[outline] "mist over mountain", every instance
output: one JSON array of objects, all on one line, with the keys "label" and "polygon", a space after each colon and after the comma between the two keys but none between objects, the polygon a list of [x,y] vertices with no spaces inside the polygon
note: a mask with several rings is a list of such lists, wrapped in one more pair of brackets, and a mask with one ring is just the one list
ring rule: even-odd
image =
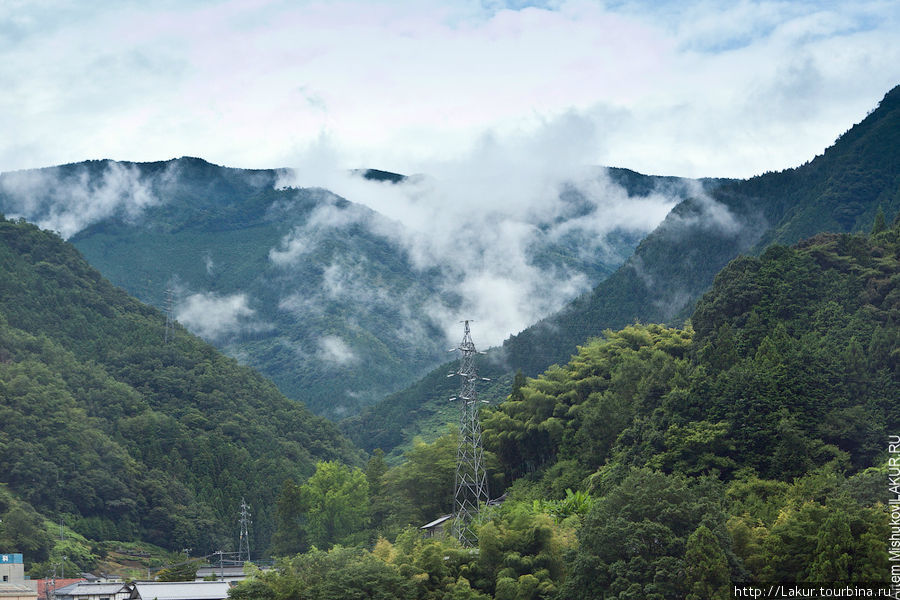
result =
[{"label": "mist over mountain", "polygon": [[[286,395],[333,419],[347,416],[405,386],[444,360],[461,318],[478,318],[483,340],[496,342],[553,312],[609,275],[678,200],[718,183],[646,176],[622,169],[531,169],[531,175],[516,178],[501,163],[472,174],[480,183],[457,181],[464,173],[408,176],[369,169],[331,175],[332,189],[293,186],[303,177],[293,169],[247,170],[215,166],[198,158],[186,158],[152,163],[93,161],[0,175],[0,211],[11,217],[23,217],[70,240],[105,277],[145,302],[166,309],[166,289],[174,290],[173,316],[187,328],[270,377]],[[493,203],[473,193],[480,184],[482,192],[497,190]]]},{"label": "mist over mountain", "polygon": [[[879,209],[891,220],[900,210],[900,88],[896,86],[861,122],[842,135],[828,150],[801,166],[744,180],[726,181],[699,191],[673,208],[660,225],[638,245],[633,255],[611,276],[555,313],[510,338],[481,361],[480,373],[495,380],[483,389],[483,398],[500,399],[508,395],[513,373],[519,369],[531,377],[552,365],[566,363],[577,346],[609,329],[618,329],[636,321],[679,323],[689,316],[694,303],[710,287],[717,272],[738,254],[759,254],[772,243],[791,244],[820,232],[852,232],[869,230]],[[444,377],[449,367],[441,366],[415,384],[343,423],[344,429],[363,447],[390,450],[420,434],[430,438],[456,416],[447,400],[455,391],[452,382]]]}]

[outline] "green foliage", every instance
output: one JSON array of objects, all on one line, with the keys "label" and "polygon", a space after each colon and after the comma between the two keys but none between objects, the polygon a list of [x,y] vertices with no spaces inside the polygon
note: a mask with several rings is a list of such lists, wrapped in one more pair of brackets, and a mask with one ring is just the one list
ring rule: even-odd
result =
[{"label": "green foliage", "polygon": [[[477,549],[462,548],[451,538],[424,538],[416,528],[407,528],[397,536],[394,544],[381,537],[371,551],[336,546],[327,552],[315,549],[280,562],[275,572],[259,574],[233,591],[232,597],[248,599],[251,588],[260,598],[302,598],[373,597],[414,598],[424,600],[483,600],[501,597],[543,599],[555,598],[568,570],[566,557],[576,546],[575,529],[577,525],[571,520],[561,523],[523,503],[509,503],[500,508],[493,508],[483,514],[475,525],[480,545]],[[348,595],[339,597],[340,589]]]},{"label": "green foliage", "polygon": [[[24,223],[1,221],[0,226],[0,406],[0,453],[6,462],[0,478],[12,492],[45,515],[63,516],[77,532],[99,539],[143,539],[171,548],[193,547],[200,552],[221,548],[233,539],[233,517],[242,495],[255,500],[252,547],[262,552],[272,535],[275,498],[285,479],[306,480],[317,460],[359,461],[359,454],[331,425],[280,395],[271,383],[179,329],[170,344],[163,344],[164,316],[112,287],[61,239]],[[41,557],[42,543],[36,542],[34,552]]]},{"label": "green foliage", "polygon": [[[494,370],[488,377],[509,379],[517,368],[533,378],[553,364],[567,363],[573,348],[609,329],[618,329],[635,322],[681,322],[727,263],[742,254],[760,255],[771,243],[790,244],[821,232],[858,232],[870,230],[879,205],[889,220],[900,215],[900,196],[897,192],[900,165],[900,86],[889,91],[878,107],[817,158],[799,167],[740,181],[710,181],[705,193],[679,203],[656,230],[640,243],[631,259],[596,287],[561,310],[505,341]],[[377,431],[373,446],[389,451],[417,431],[417,423],[440,410],[450,390],[434,393],[446,368],[439,368],[406,390],[365,412],[359,420],[348,421],[346,430],[363,445],[369,431]],[[737,350],[724,337],[707,357],[718,368],[732,364]],[[897,347],[894,327],[888,327],[889,332],[874,342],[882,355],[890,355]],[[829,448],[803,448],[804,457],[788,468],[803,469],[802,464],[823,459]],[[735,304],[752,303],[759,288],[744,288],[730,299]],[[786,308],[803,308],[803,295],[787,299]],[[764,329],[759,319],[751,323],[760,340]],[[534,466],[529,462],[516,467],[526,472]],[[728,469],[728,465],[709,465],[706,469]],[[878,291],[880,284],[866,289],[866,293]],[[853,417],[848,423],[853,427],[860,423]],[[744,380],[743,385],[755,385],[755,380]],[[900,360],[900,353],[894,355],[894,365]],[[783,425],[790,430],[790,418]]]},{"label": "green foliage", "polygon": [[566,498],[559,500],[550,500],[538,499],[533,501],[533,507],[537,511],[546,513],[553,517],[556,522],[560,522],[572,516],[584,517],[590,510],[594,503],[594,498],[585,492],[581,490],[574,492],[570,488],[566,488]]},{"label": "green foliage", "polygon": [[384,476],[383,480],[386,493],[390,499],[390,512],[386,519],[395,526],[402,526],[408,523],[423,524],[451,511],[453,507],[453,490],[456,467],[457,437],[456,433],[448,433],[429,444],[417,440],[412,449],[404,454],[404,462],[388,471]]},{"label": "green foliage", "polygon": [[710,581],[710,573],[700,570],[686,580],[679,575],[687,569],[686,556],[689,536],[703,523],[716,534],[704,539],[712,547],[702,547],[703,552],[717,561],[720,553],[725,554],[730,541],[724,528],[724,517],[716,490],[703,482],[690,482],[683,476],[663,474],[646,470],[637,470],[630,473],[596,502],[579,534],[580,542],[573,569],[562,590],[563,596],[569,598],[592,598],[596,589],[605,590],[605,598],[630,598],[636,595],[646,598],[682,598],[692,591],[689,586],[696,584],[703,590],[703,582]]},{"label": "green foliage", "polygon": [[290,481],[286,483],[279,497],[276,511],[279,527],[273,543],[273,552],[282,555],[305,550],[311,546],[326,550],[335,544],[350,544],[364,540],[363,533],[369,522],[369,484],[362,469],[328,461],[318,463],[314,474],[303,484],[299,486]]},{"label": "green foliage", "polygon": [[[687,591],[686,600],[728,600],[731,596],[731,586],[730,573],[726,556],[720,545],[720,541],[706,525],[700,525],[688,538],[684,557],[685,569],[685,587]],[[832,581],[846,581],[840,579],[836,579]]]},{"label": "green foliage", "polygon": [[11,549],[23,554],[25,561],[29,563],[45,561],[49,556],[53,544],[51,536],[46,529],[43,518],[26,502],[16,500],[6,491],[4,487],[0,485],[0,548]]},{"label": "green foliage", "polygon": [[[570,597],[590,597],[597,584],[609,597],[714,598],[728,593],[728,581],[880,581],[886,578],[885,519],[877,473],[869,469],[883,452],[884,432],[900,428],[900,416],[891,400],[900,396],[895,351],[900,320],[900,225],[873,236],[821,235],[794,248],[773,247],[759,258],[736,259],[717,279],[714,288],[701,300],[690,325],[681,331],[656,325],[633,325],[582,346],[569,363],[528,381],[484,419],[484,442],[497,454],[509,479],[522,478],[511,489],[550,514],[575,496],[571,490],[561,499],[560,481],[597,498],[579,535],[579,552],[563,592]],[[498,583],[498,595],[507,594],[516,578]],[[729,482],[725,489],[708,483],[711,477]],[[665,574],[684,572],[683,581]]]},{"label": "green foliage", "polygon": [[198,566],[198,562],[194,561],[187,561],[162,569],[157,573],[155,578],[157,581],[168,582],[195,581]]},{"label": "green foliage", "polygon": [[346,543],[352,539],[353,534],[365,528],[368,521],[368,483],[363,472],[359,468],[351,467],[335,462],[321,462],[317,464],[315,473],[300,488],[300,501],[305,513],[307,538],[313,546],[325,549],[334,544]]},{"label": "green foliage", "polygon": [[316,550],[280,561],[275,571],[263,573],[229,590],[229,598],[286,600],[290,598],[300,598],[312,600],[416,600],[415,584],[402,575],[399,568],[378,558],[365,550],[337,546],[328,551]]}]

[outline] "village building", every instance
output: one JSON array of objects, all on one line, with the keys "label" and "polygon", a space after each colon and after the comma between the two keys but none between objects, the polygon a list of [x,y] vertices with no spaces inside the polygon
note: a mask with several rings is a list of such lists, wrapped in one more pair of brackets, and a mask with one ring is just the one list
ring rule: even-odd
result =
[{"label": "village building", "polygon": [[51,588],[54,591],[73,584],[88,581],[83,578],[58,578],[54,579],[46,578],[44,579],[36,579],[37,587],[38,600],[49,600]]},{"label": "village building", "polygon": [[231,582],[242,581],[247,578],[243,565],[234,565],[232,566],[206,566],[198,568],[195,577],[195,581],[206,581],[213,580]]},{"label": "village building", "polygon": [[128,600],[131,596],[131,588],[128,584],[122,583],[109,583],[79,582],[63,587],[57,587],[55,591],[55,596],[56,600]]},{"label": "village building", "polygon": [[135,582],[130,600],[224,600],[228,594],[228,590],[232,584],[228,582],[218,581],[193,581],[189,582]]},{"label": "village building", "polygon": [[0,600],[37,600],[37,582],[26,577],[24,573],[24,564],[22,554],[13,553],[9,554],[0,554]]},{"label": "village building", "polygon": [[425,538],[444,538],[446,534],[446,529],[448,526],[448,522],[453,519],[454,515],[448,514],[440,517],[420,527],[420,530]]}]

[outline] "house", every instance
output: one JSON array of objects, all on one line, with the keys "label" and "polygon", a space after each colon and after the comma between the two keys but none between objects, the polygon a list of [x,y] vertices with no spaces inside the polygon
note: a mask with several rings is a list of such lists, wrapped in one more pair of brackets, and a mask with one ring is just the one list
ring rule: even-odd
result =
[{"label": "house", "polygon": [[49,597],[48,592],[51,587],[55,590],[77,583],[84,582],[87,580],[83,578],[57,578],[55,579],[41,579],[35,580],[37,584],[37,588],[38,600],[48,600]]},{"label": "house", "polygon": [[37,582],[26,578],[24,574],[23,554],[15,553],[9,554],[0,554],[0,600],[37,600]]},{"label": "house", "polygon": [[131,589],[130,585],[123,583],[103,583],[79,582],[63,587],[57,587],[55,591],[55,596],[57,600],[128,600],[131,596]]},{"label": "house", "polygon": [[454,515],[449,514],[440,517],[431,522],[420,527],[420,529],[423,533],[424,537],[429,538],[440,538],[444,537],[446,528],[446,523],[453,519]]},{"label": "house", "polygon": [[224,600],[228,594],[228,590],[232,584],[228,582],[218,581],[194,581],[190,582],[135,582],[130,600]]},{"label": "house", "polygon": [[205,581],[211,579],[228,582],[245,580],[246,578],[243,565],[233,565],[231,566],[206,566],[198,568],[195,577],[195,581]]}]

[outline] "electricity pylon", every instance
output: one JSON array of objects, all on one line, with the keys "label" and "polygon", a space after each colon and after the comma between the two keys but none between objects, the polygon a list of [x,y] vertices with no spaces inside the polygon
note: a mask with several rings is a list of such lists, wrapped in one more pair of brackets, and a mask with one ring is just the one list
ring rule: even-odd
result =
[{"label": "electricity pylon", "polygon": [[468,319],[464,323],[464,336],[458,348],[461,354],[458,370],[448,376],[458,375],[460,379],[460,391],[458,396],[450,400],[460,400],[461,409],[455,483],[455,499],[453,529],[454,534],[463,546],[471,547],[477,543],[477,537],[472,528],[472,520],[482,506],[488,503],[489,495],[483,455],[482,435],[479,417],[479,405],[475,385],[478,379],[475,363],[476,349],[471,337],[469,323]]},{"label": "electricity pylon", "polygon": [[241,507],[239,547],[237,561],[241,563],[250,561],[249,536],[249,525],[251,525],[249,507],[245,502],[242,496]]},{"label": "electricity pylon", "polygon": [[173,289],[167,288],[165,295],[165,312],[166,316],[164,341],[167,343],[174,338],[174,297],[175,293]]}]

